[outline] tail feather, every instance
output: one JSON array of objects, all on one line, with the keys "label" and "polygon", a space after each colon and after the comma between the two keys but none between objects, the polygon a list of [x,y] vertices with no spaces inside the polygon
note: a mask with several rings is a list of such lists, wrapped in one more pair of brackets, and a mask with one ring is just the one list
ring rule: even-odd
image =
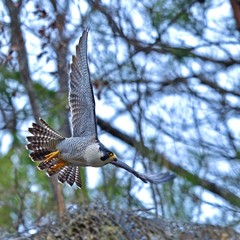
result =
[{"label": "tail feather", "polygon": [[71,170],[68,176],[67,175],[67,179],[66,182],[71,186],[74,184],[75,180],[75,176],[76,172],[75,171],[75,167],[72,167],[71,165]]},{"label": "tail feather", "polygon": [[44,120],[40,118],[39,120],[40,124],[33,123],[31,128],[28,129],[32,136],[27,137],[28,144],[25,146],[28,150],[32,151],[28,156],[34,161],[41,161],[37,167],[41,170],[45,170],[49,177],[54,175],[58,173],[58,181],[61,183],[67,182],[71,187],[75,183],[81,189],[81,179],[79,170],[79,166],[65,166],[58,168],[54,169],[54,166],[59,163],[59,159],[56,157],[48,161],[43,161],[46,160],[46,156],[52,152],[57,150],[56,147],[58,143],[64,139],[61,135],[54,131]]},{"label": "tail feather", "polygon": [[48,163],[42,167],[45,169],[40,169],[38,165],[38,168],[41,170],[46,170],[46,173],[48,177],[50,177],[54,175],[59,173],[64,167],[56,169],[57,170],[53,170],[51,167],[55,165],[57,162],[58,161],[54,161],[54,162],[52,165],[50,162],[48,166]]},{"label": "tail feather", "polygon": [[63,137],[51,128],[43,119],[39,118],[40,125],[35,123],[32,123],[32,128],[29,128],[29,132],[33,134],[35,137],[57,139],[64,139],[64,137]]},{"label": "tail feather", "polygon": [[54,130],[41,118],[39,118],[39,120],[41,124],[44,128],[48,130],[48,132],[52,134],[52,136],[55,136],[57,138],[64,139],[64,137],[63,137]]},{"label": "tail feather", "polygon": [[33,159],[35,161],[41,161],[45,160],[45,156],[51,152],[48,150],[40,149],[42,150],[35,150],[35,151],[30,153],[29,155],[31,159]]},{"label": "tail feather", "polygon": [[45,128],[35,123],[32,123],[32,128],[29,128],[29,132],[33,134],[34,136],[41,137],[51,137],[49,138],[54,137],[55,139],[55,135],[52,134],[52,132],[49,132],[48,129]]},{"label": "tail feather", "polygon": [[[43,144],[47,141],[45,140],[49,137],[43,137],[33,136],[29,136],[27,137],[26,137],[28,141],[28,142],[40,144]],[[51,139],[50,137],[49,140]]]},{"label": "tail feather", "polygon": [[61,170],[60,171],[58,175],[58,180],[60,183],[64,183],[66,181],[69,174],[71,170],[72,169],[68,166],[66,166]]},{"label": "tail feather", "polygon": [[58,181],[61,183],[67,182],[71,187],[74,183],[75,182],[78,187],[81,188],[81,179],[80,175],[79,168],[78,166],[66,166],[62,169],[61,169],[58,175]]},{"label": "tail feather", "polygon": [[43,149],[44,148],[40,145],[38,144],[34,144],[30,143],[26,145],[27,149],[33,151],[38,151]]},{"label": "tail feather", "polygon": [[32,135],[27,137],[27,141],[30,142],[25,146],[28,150],[32,151],[29,156],[34,161],[40,161],[44,160],[46,155],[55,150],[56,150],[56,146],[60,141],[64,139],[61,135],[54,131],[44,120],[40,118],[39,120],[40,124],[33,123],[31,128],[28,129],[29,131]]},{"label": "tail feather", "polygon": [[78,187],[81,188],[82,185],[81,180],[80,171],[79,167],[74,168],[76,169],[75,182]]},{"label": "tail feather", "polygon": [[[53,166],[58,163],[58,160],[59,159],[55,158],[50,161],[43,161],[39,163],[38,168],[40,170],[47,170]],[[52,175],[54,175],[53,173]]]}]

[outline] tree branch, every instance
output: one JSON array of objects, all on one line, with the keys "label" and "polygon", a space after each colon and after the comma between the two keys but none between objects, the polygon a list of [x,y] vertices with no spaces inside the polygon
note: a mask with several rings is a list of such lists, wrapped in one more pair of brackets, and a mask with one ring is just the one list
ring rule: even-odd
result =
[{"label": "tree branch", "polygon": [[[158,164],[163,163],[162,165],[166,168],[170,170],[189,181],[194,185],[196,186],[200,186],[209,191],[221,197],[230,203],[238,207],[240,207],[240,198],[236,195],[229,191],[228,190],[216,185],[216,184],[209,181],[201,178],[191,173],[180,166],[175,164],[171,162],[167,159],[161,154],[154,151],[150,149],[145,146],[143,147],[137,140],[130,136],[113,127],[108,123],[102,119],[98,117],[97,118],[97,122],[101,129],[107,132],[131,146],[137,149],[142,156],[147,157],[153,155],[151,156],[156,156],[157,154],[157,157],[153,159],[154,162]],[[142,146],[139,149],[138,146]]]},{"label": "tree branch", "polygon": [[[16,4],[9,0],[6,0],[5,3],[8,9],[11,20],[10,27],[12,31],[11,40],[12,48],[17,49],[18,57],[19,70],[21,81],[24,87],[29,98],[29,100],[35,121],[37,122],[40,115],[40,109],[37,101],[37,97],[34,90],[33,83],[31,79],[30,74],[28,60],[27,56],[28,56],[21,28],[20,16],[19,15],[21,8],[21,4],[16,5]],[[57,204],[58,210],[58,215],[63,215],[65,211],[65,207],[63,203],[64,202],[62,193],[60,185],[57,181],[56,177],[50,179],[51,185],[54,193]]]}]

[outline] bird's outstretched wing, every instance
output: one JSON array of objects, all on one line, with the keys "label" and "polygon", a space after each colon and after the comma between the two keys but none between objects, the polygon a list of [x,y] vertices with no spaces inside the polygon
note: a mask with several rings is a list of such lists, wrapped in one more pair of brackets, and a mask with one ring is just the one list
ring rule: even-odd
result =
[{"label": "bird's outstretched wing", "polygon": [[110,163],[117,167],[122,168],[136,176],[136,177],[140,179],[144,182],[147,183],[149,182],[155,184],[160,184],[171,180],[175,178],[175,175],[168,172],[164,173],[154,174],[146,174],[140,173],[136,171],[125,163],[117,159],[117,160]]},{"label": "bird's outstretched wing", "polygon": [[87,44],[88,30],[84,30],[82,35],[76,48],[76,56],[72,56],[72,60],[70,78],[69,101],[70,108],[72,120],[72,137],[83,136],[93,136],[97,137],[97,132],[95,110],[95,104],[92,85],[91,83],[88,64],[87,55]]}]

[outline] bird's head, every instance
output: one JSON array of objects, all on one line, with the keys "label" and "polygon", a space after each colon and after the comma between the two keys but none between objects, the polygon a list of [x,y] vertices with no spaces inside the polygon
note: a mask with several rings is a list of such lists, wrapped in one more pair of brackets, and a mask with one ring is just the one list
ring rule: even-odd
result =
[{"label": "bird's head", "polygon": [[117,161],[117,158],[115,154],[107,148],[100,142],[95,142],[95,143],[88,145],[83,156],[88,165],[88,166],[99,167],[103,166],[111,162],[116,161]]},{"label": "bird's head", "polygon": [[110,150],[107,148],[101,143],[99,143],[100,148],[99,146],[99,148],[101,156],[100,158],[103,162],[108,163],[114,161],[118,160],[117,159],[116,155]]}]

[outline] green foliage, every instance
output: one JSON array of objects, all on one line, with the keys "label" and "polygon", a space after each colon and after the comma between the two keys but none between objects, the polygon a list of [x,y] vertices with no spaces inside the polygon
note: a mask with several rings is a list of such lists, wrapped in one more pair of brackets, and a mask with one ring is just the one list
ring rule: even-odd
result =
[{"label": "green foliage", "polygon": [[[9,71],[6,67],[2,66],[0,66],[0,74],[2,77],[1,76],[2,81],[4,79],[13,79],[19,81],[20,78],[19,71]],[[1,90],[3,86],[5,86],[1,84],[0,88]]]}]

